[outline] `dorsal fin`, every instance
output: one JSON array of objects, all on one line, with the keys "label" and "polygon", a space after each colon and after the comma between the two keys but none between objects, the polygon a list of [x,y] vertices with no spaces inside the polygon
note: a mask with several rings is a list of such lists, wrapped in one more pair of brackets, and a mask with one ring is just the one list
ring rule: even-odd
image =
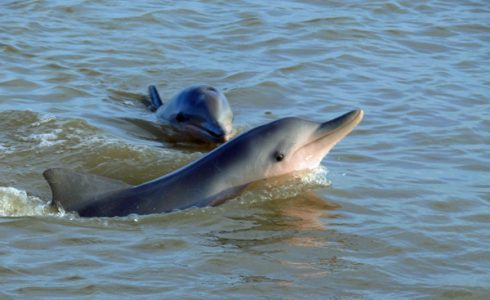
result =
[{"label": "dorsal fin", "polygon": [[55,204],[60,205],[67,211],[78,211],[96,201],[101,195],[105,195],[111,192],[132,187],[132,186],[121,181],[97,175],[82,173],[60,168],[53,168],[45,171],[43,175],[49,184],[52,192],[52,200]]},{"label": "dorsal fin", "polygon": [[159,107],[163,105],[163,103],[160,97],[157,89],[154,85],[150,85],[148,89],[151,105],[150,109],[153,111],[156,111]]}]

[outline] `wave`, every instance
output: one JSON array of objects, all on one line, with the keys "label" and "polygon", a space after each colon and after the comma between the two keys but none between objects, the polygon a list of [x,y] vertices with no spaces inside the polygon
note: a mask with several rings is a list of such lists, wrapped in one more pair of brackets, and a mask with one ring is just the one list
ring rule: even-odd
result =
[{"label": "wave", "polygon": [[271,178],[254,183],[243,193],[236,197],[234,201],[243,205],[258,203],[280,198],[280,199],[291,198],[307,192],[317,188],[327,187],[331,185],[331,181],[327,179],[328,170],[323,165],[311,170],[300,171],[274,178]]},{"label": "wave", "polygon": [[20,190],[13,187],[0,187],[0,216],[4,217],[37,216],[61,216],[65,215],[64,211],[61,211],[47,203],[41,199],[32,195],[28,195],[26,191]]}]

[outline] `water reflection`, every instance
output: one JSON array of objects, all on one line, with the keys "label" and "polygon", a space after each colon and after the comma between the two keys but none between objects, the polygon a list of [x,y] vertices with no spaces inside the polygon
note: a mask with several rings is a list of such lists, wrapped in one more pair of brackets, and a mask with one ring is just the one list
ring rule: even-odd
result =
[{"label": "water reflection", "polygon": [[338,206],[324,199],[313,192],[306,192],[282,199],[277,197],[257,204],[230,204],[234,208],[226,211],[225,216],[233,220],[235,224],[241,224],[235,228],[211,233],[220,245],[232,246],[245,251],[256,253],[258,249],[267,251],[281,251],[277,249],[269,249],[263,246],[286,243],[291,246],[308,247],[325,247],[328,243],[327,236],[320,232],[328,230],[328,219],[337,217],[334,211]]}]

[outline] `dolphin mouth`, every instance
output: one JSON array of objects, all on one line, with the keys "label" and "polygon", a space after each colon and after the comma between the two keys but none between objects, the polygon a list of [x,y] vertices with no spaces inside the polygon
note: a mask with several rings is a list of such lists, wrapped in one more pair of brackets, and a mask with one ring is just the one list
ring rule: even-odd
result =
[{"label": "dolphin mouth", "polygon": [[364,114],[363,110],[358,109],[351,111],[332,120],[322,123],[315,134],[315,139],[311,143],[317,142],[328,137],[330,137],[337,142],[339,141],[348,134],[360,123],[362,119]]},{"label": "dolphin mouth", "polygon": [[212,141],[218,143],[222,143],[226,142],[229,138],[229,134],[228,136],[224,131],[225,130],[221,130],[218,133],[213,131],[206,128],[201,128],[208,136]]},{"label": "dolphin mouth", "polygon": [[196,138],[203,141],[215,143],[223,143],[229,140],[230,136],[230,133],[220,126],[212,127],[212,128],[204,126],[197,124],[188,124],[187,126],[191,134]]},{"label": "dolphin mouth", "polygon": [[301,165],[301,169],[306,168],[314,168],[318,166],[322,160],[335,145],[352,131],[362,120],[364,113],[362,110],[353,110],[332,120],[319,124],[317,129],[308,140],[306,143],[296,150],[294,156],[300,157],[304,160]]}]

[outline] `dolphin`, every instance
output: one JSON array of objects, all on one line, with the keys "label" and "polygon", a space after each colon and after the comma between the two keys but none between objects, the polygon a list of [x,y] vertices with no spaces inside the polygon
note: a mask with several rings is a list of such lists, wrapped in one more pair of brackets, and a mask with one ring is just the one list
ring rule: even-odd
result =
[{"label": "dolphin", "polygon": [[236,195],[249,184],[266,178],[284,175],[296,171],[311,169],[317,167],[329,151],[342,139],[353,130],[362,119],[363,110],[354,110],[330,121],[319,123],[294,117],[288,117],[251,129],[216,148],[203,157],[181,168],[161,177],[135,186],[116,180],[96,175],[75,172],[60,168],[48,169],[43,174],[52,189],[52,202],[68,211],[74,211],[83,217],[101,217],[124,216],[131,214],[144,214],[163,213],[195,207],[215,206]]},{"label": "dolphin", "polygon": [[214,143],[222,143],[226,141],[230,138],[232,131],[233,114],[227,99],[219,90],[211,86],[205,85],[195,86],[187,88],[177,94],[167,103],[163,104],[156,87],[152,85],[148,88],[151,104],[151,108],[156,111],[157,119],[159,123],[172,127],[180,135],[178,139],[188,140],[188,139]]}]

